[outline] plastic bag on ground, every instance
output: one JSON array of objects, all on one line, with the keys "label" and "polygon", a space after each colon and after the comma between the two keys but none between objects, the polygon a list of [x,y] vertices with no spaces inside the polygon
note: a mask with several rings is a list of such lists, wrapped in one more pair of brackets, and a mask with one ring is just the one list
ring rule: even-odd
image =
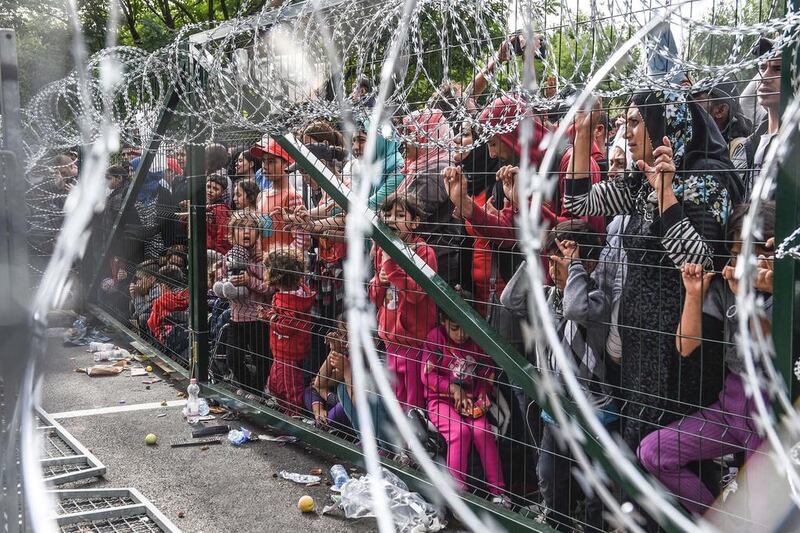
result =
[{"label": "plastic bag on ground", "polygon": [[[418,493],[409,491],[407,485],[395,475],[383,468],[383,483],[385,488],[390,509],[394,523],[399,533],[411,533],[434,532],[443,529],[446,525],[442,515],[437,508],[423,499]],[[359,478],[353,478],[344,484],[341,491],[341,499],[333,506],[325,507],[323,514],[336,507],[341,508],[347,518],[375,517],[372,507],[372,487],[369,473]]]}]

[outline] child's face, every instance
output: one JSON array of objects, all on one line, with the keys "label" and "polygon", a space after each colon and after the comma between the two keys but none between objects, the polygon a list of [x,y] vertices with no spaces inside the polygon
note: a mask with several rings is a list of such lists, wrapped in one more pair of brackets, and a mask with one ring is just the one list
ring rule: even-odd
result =
[{"label": "child's face", "polygon": [[212,203],[218,201],[222,196],[225,190],[217,182],[207,181],[206,188],[207,202]]},{"label": "child's face", "polygon": [[287,162],[281,158],[271,154],[265,154],[262,163],[263,176],[271,181],[273,181],[285,175],[285,169],[287,165]]},{"label": "child's face", "polygon": [[153,287],[155,280],[154,276],[139,272],[137,275],[138,282],[142,289],[149,292],[149,290]]},{"label": "child's face", "polygon": [[353,136],[352,141],[352,153],[354,157],[359,158],[363,156],[364,151],[366,144],[367,136],[366,132],[360,131]]},{"label": "child's face", "polygon": [[453,342],[457,344],[462,344],[467,341],[470,337],[459,324],[448,319],[444,319],[442,323],[443,323],[449,339]]},{"label": "child's face", "polygon": [[395,203],[388,212],[384,212],[384,221],[403,241],[408,240],[413,234],[419,224],[419,219],[415,217],[409,212],[399,203]]},{"label": "child's face", "polygon": [[233,237],[234,243],[249,249],[256,244],[258,236],[257,229],[252,227],[236,227],[233,231]]},{"label": "child's face", "polygon": [[239,175],[244,175],[249,173],[252,163],[246,159],[244,155],[240,154],[237,160],[236,165],[236,173]]},{"label": "child's face", "polygon": [[237,185],[234,192],[234,200],[235,204],[238,209],[244,209],[247,205],[246,200],[246,196],[243,191],[241,187]]}]

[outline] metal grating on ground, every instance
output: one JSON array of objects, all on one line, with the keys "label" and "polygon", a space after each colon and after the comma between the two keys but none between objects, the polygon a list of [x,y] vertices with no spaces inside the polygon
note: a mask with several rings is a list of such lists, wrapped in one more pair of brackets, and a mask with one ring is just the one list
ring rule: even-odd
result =
[{"label": "metal grating on ground", "polygon": [[54,486],[81,479],[104,476],[107,468],[64,428],[42,409],[37,407],[35,413],[37,428],[43,444],[42,455],[40,461],[45,481]]},{"label": "metal grating on ground", "polygon": [[135,489],[77,489],[51,491],[58,501],[55,519],[62,533],[131,533],[148,532],[181,533],[177,527]]},{"label": "metal grating on ground", "polygon": [[114,496],[108,497],[86,498],[65,498],[60,500],[58,504],[57,513],[60,515],[76,513],[132,505],[136,503],[133,498],[124,496],[120,497]]}]

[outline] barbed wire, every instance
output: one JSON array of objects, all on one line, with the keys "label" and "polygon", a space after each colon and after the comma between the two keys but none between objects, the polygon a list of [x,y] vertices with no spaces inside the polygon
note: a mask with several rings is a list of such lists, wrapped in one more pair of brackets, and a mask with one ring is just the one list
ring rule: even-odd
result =
[{"label": "barbed wire", "polygon": [[[396,33],[403,5],[399,0],[342,2],[330,1],[321,18],[315,16],[316,3],[283,4],[248,17],[234,18],[216,27],[206,23],[184,26],[171,43],[151,53],[130,47],[116,47],[100,51],[88,60],[87,71],[96,73],[101,62],[112,57],[123,68],[124,79],[113,89],[111,113],[125,143],[141,146],[151,134],[168,91],[178,90],[182,101],[173,114],[181,118],[161,139],[174,144],[206,143],[224,129],[247,129],[275,135],[295,130],[320,117],[340,120],[342,110],[324,91],[332,82],[318,24],[329,26],[339,62],[356,77],[374,78]],[[460,74],[465,84],[482,71],[504,38],[516,28],[508,28],[508,6],[492,1],[423,0],[417,3],[411,16],[408,38],[403,43],[387,104],[397,117],[423,106],[421,87],[432,91]],[[638,91],[660,89],[695,91],[708,88],[733,75],[749,71],[766,57],[751,54],[750,45],[762,35],[775,36],[774,49],[781,49],[800,38],[800,15],[794,12],[765,21],[735,27],[697,20],[673,11],[666,19],[667,24],[679,24],[692,34],[694,46],[674,53],[651,37],[644,40],[639,48],[640,57],[659,57],[672,67],[664,76],[649,76],[644,61],[613,70],[595,93],[607,99],[620,99]],[[635,14],[631,2],[624,3],[619,12],[600,13],[599,3],[591,2],[588,14],[564,8],[557,25],[547,30],[547,13],[539,5],[521,4],[522,16],[542,25],[547,42],[559,42],[564,50],[541,57],[536,72],[556,77],[561,88],[579,88],[596,73],[608,50],[617,49],[639,26],[638,19],[653,16],[646,13]],[[90,76],[88,107],[78,96],[78,76],[74,73],[40,90],[24,110],[29,169],[54,152],[82,145],[75,117],[83,115],[100,122],[102,112],[100,78]],[[520,101],[520,114],[500,124],[483,125],[473,144],[483,144],[494,134],[511,131],[525,114],[548,112],[568,103],[566,94],[544,97],[536,91],[522,90],[522,66],[532,52],[522,61],[510,59],[502,76],[487,76],[486,100],[510,95]],[[731,48],[722,60],[711,64],[701,56],[705,43],[721,38],[733,39]],[[410,136],[394,131],[401,141],[456,150],[465,149],[447,140]],[[453,118],[477,127],[477,118],[468,110],[466,94],[454,99]],[[692,88],[675,82],[672,75],[691,72],[696,76]],[[367,106],[355,104],[354,116],[364,118],[370,113]],[[571,73],[559,68],[569,55],[575,67]],[[211,35],[205,41],[196,36],[203,30]],[[194,61],[200,68],[188,68]],[[195,128],[187,129],[191,118]]]}]

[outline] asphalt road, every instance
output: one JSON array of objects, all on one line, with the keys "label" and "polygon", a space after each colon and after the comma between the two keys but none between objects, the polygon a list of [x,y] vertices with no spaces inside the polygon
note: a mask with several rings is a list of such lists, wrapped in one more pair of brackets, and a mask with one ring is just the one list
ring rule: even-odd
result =
[{"label": "asphalt road", "polygon": [[[298,499],[306,493],[315,499],[318,512],[329,500],[330,492],[327,486],[306,487],[272,476],[281,470],[306,474],[314,468],[321,468],[326,472],[335,461],[316,450],[307,449],[302,443],[284,444],[269,442],[252,442],[240,447],[231,446],[222,434],[223,445],[210,446],[206,451],[199,448],[170,448],[169,443],[191,440],[192,428],[183,420],[180,407],[159,407],[152,409],[101,414],[81,413],[77,416],[60,418],[59,422],[107,466],[105,479],[95,479],[60,487],[99,488],[135,487],[181,529],[188,532],[273,531],[296,532],[377,531],[374,519],[349,520],[338,516],[303,514],[297,509]],[[129,371],[113,377],[91,377],[72,370],[93,364],[92,355],[83,347],[64,347],[61,338],[63,330],[51,329],[48,355],[43,365],[42,407],[51,414],[121,406],[138,406],[163,400],[179,400],[178,390],[167,381],[146,386],[143,377],[131,377]],[[145,446],[144,437],[149,433],[157,434],[159,440],[156,446]],[[239,426],[241,422],[212,421],[206,424],[229,424]],[[260,433],[266,430],[244,424]]]}]

